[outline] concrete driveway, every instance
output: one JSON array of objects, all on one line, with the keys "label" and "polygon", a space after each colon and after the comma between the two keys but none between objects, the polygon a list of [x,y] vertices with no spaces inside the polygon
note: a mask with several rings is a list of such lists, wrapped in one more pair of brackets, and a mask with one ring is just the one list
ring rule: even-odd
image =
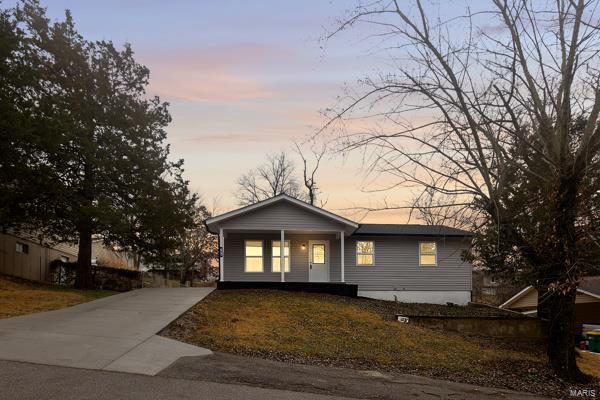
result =
[{"label": "concrete driveway", "polygon": [[60,310],[0,320],[0,359],[90,369],[97,369],[155,375],[182,356],[199,356],[212,354],[209,350],[155,335],[162,329],[211,292],[213,288],[147,288],[112,296]]}]

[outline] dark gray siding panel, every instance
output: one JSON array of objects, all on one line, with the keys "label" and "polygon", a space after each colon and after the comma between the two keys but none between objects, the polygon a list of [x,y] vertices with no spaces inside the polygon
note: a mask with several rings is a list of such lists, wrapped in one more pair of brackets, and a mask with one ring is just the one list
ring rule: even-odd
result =
[{"label": "dark gray siding panel", "polygon": [[[279,234],[263,233],[228,233],[225,242],[225,258],[224,273],[226,281],[280,281],[281,277],[280,272],[271,272],[271,249],[272,241],[281,239]],[[285,240],[290,240],[291,252],[291,271],[285,274],[286,281],[308,282],[308,240],[330,240],[330,274],[339,278],[339,264],[340,256],[339,243],[337,247],[337,256],[334,255],[335,242],[339,242],[334,235],[318,234],[305,235],[291,234],[285,236]],[[244,273],[244,240],[263,240],[263,273]],[[306,245],[306,249],[302,249],[302,244]]]},{"label": "dark gray siding panel", "polygon": [[[441,291],[471,291],[471,265],[462,261],[461,256],[462,251],[468,247],[468,242],[461,238],[435,238],[431,239],[415,237],[367,237],[353,236],[346,239],[345,254],[345,272],[346,282],[360,285],[358,290],[404,290],[419,291],[424,290]],[[356,240],[373,240],[375,244],[375,266],[356,266]],[[436,241],[438,248],[438,265],[434,267],[425,267],[419,266],[419,249],[417,244],[421,241]]]},{"label": "dark gray siding panel", "polygon": [[309,211],[287,202],[279,202],[227,220],[222,223],[221,227],[224,229],[272,229],[276,230],[283,229],[289,230],[300,229],[317,231],[321,230],[338,231],[344,230],[347,227],[321,215]]}]

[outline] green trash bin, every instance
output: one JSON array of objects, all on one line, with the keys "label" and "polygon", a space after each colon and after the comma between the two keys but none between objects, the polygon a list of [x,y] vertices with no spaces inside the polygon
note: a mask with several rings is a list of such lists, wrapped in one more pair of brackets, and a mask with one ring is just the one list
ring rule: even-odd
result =
[{"label": "green trash bin", "polygon": [[600,332],[589,332],[587,333],[588,343],[588,347],[589,351],[600,353]]}]

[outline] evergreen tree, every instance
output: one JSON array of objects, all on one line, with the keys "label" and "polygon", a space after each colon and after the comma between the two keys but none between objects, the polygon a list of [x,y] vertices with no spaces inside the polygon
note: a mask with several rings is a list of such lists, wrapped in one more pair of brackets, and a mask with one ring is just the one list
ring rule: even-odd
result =
[{"label": "evergreen tree", "polygon": [[[6,102],[14,101],[18,92],[25,107],[2,108],[2,126],[10,126],[2,132],[10,148],[3,147],[2,153],[12,153],[12,162],[0,164],[2,178],[1,191],[3,224],[26,224],[48,238],[58,241],[77,241],[79,247],[77,287],[88,288],[92,286],[91,263],[92,236],[99,234],[107,244],[115,244],[149,258],[160,258],[179,245],[181,234],[192,222],[192,209],[195,199],[182,175],[182,161],[170,162],[165,127],[172,121],[166,104],[157,97],[148,97],[145,90],[149,77],[149,70],[136,62],[130,45],[118,50],[110,41],[87,41],[79,34],[68,11],[64,21],[51,23],[37,1],[24,2],[3,14],[14,38],[3,55],[19,79],[23,67],[31,71],[22,75],[34,77],[30,82],[3,82],[2,92],[7,93]],[[11,125],[12,120],[26,121],[20,126]],[[14,214],[21,210],[21,218]]]}]

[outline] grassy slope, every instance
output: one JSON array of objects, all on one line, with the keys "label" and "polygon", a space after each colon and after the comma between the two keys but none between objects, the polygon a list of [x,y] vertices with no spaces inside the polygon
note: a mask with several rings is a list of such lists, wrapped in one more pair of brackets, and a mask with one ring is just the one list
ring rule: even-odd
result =
[{"label": "grassy slope", "polygon": [[102,290],[93,290],[85,291],[70,289],[13,278],[0,275],[0,318],[5,318],[38,312],[54,310],[93,300],[110,295],[116,292]]},{"label": "grassy slope", "polygon": [[434,330],[384,319],[370,300],[348,299],[336,296],[275,291],[241,290],[214,292],[168,329],[164,334],[219,351],[299,362],[407,372],[486,385],[495,385],[520,390],[536,388],[547,393],[555,393],[560,390],[555,379],[545,365],[543,348],[539,345],[511,343],[480,337],[467,337],[457,333]]}]

